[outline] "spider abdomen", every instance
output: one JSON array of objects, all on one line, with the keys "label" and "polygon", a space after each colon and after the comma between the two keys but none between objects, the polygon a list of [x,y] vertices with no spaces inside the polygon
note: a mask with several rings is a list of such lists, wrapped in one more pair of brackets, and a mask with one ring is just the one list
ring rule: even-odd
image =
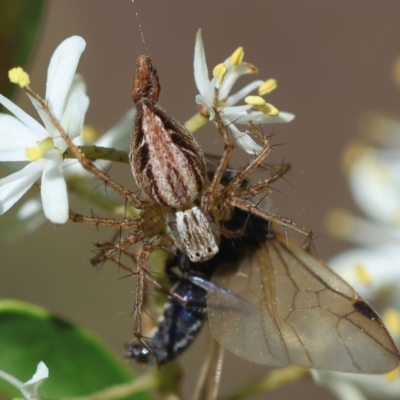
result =
[{"label": "spider abdomen", "polygon": [[167,116],[164,112],[153,105],[148,100],[144,99],[137,104],[137,115],[131,144],[130,161],[133,174],[139,186],[150,198],[163,205],[175,208],[179,208],[191,203],[200,196],[203,189],[205,176],[205,166],[203,153],[192,134],[176,121]]},{"label": "spider abdomen", "polygon": [[132,137],[130,151],[130,162],[133,174],[139,187],[153,200],[162,205],[175,208],[181,208],[194,202],[201,194],[203,189],[205,176],[205,165],[203,152],[191,133],[177,121],[169,116],[155,105],[158,99],[160,88],[157,72],[149,56],[140,56],[137,61],[132,94],[137,111],[134,130]]}]

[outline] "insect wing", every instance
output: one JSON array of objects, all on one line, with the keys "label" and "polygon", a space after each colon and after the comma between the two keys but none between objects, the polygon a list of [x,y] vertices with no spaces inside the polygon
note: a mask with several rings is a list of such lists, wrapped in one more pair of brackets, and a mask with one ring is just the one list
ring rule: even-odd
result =
[{"label": "insect wing", "polygon": [[208,290],[207,299],[208,313],[211,329],[214,336],[224,347],[243,358],[257,363],[278,367],[294,364],[303,367],[347,372],[368,373],[385,373],[395,368],[399,363],[399,354],[397,348],[379,317],[363,299],[345,282],[322,262],[303,249],[295,242],[280,235],[276,234],[274,239],[268,240],[236,266],[226,265],[217,270],[213,277],[214,289]]}]

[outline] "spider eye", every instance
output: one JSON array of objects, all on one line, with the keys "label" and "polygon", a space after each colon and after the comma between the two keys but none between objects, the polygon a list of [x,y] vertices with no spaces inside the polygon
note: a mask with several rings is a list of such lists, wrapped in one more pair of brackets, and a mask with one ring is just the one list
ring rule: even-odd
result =
[{"label": "spider eye", "polygon": [[211,250],[213,249],[209,248],[207,249],[208,253],[211,253],[213,251]]}]

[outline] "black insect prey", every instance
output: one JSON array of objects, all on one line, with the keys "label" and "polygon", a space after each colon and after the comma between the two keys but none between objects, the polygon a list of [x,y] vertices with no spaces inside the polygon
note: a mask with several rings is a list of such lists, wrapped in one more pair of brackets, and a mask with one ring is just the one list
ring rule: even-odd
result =
[{"label": "black insect prey", "polygon": [[166,262],[165,269],[167,274],[175,283],[170,292],[180,296],[186,301],[185,305],[173,298],[166,303],[163,314],[151,335],[145,342],[146,346],[140,343],[129,345],[127,349],[127,357],[133,358],[141,363],[162,365],[173,360],[188,348],[195,339],[200,331],[206,318],[206,303],[207,287],[210,283],[212,275],[216,270],[224,265],[228,268],[239,263],[248,252],[255,251],[258,246],[267,240],[269,233],[269,223],[264,219],[235,208],[232,218],[223,225],[226,230],[233,233],[234,238],[221,237],[220,250],[212,259],[202,263],[197,263],[190,261],[189,257],[180,251]]}]

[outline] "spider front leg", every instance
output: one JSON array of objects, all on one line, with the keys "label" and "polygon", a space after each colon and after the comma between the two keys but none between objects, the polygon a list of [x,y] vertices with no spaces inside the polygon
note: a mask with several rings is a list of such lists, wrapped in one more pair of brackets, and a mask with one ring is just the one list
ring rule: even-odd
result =
[{"label": "spider front leg", "polygon": [[69,218],[74,222],[83,223],[98,226],[108,226],[123,229],[137,229],[143,225],[143,217],[137,217],[133,219],[129,218],[120,219],[108,218],[97,217],[93,216],[89,217],[75,212],[70,209],[69,212]]},{"label": "spider front leg", "polygon": [[307,250],[311,245],[313,237],[313,232],[309,229],[296,224],[295,222],[290,219],[278,216],[265,210],[260,208],[244,199],[236,197],[228,197],[226,200],[226,204],[230,206],[238,208],[251,214],[253,214],[269,221],[285,227],[301,234],[307,237],[306,246]]},{"label": "spider front leg", "polygon": [[251,185],[245,188],[241,194],[241,198],[246,198],[253,197],[265,191],[270,187],[272,183],[276,181],[282,177],[290,170],[291,166],[290,164],[280,164],[278,165],[269,165],[267,166],[273,169],[277,169],[274,175],[256,184]]},{"label": "spider front leg", "polygon": [[218,110],[214,107],[215,117],[215,122],[217,126],[218,130],[221,134],[224,140],[225,144],[222,156],[219,164],[214,174],[210,185],[204,193],[203,193],[201,205],[202,211],[206,213],[210,212],[213,207],[220,183],[229,161],[231,154],[234,149],[234,144],[230,136],[227,131],[226,127],[220,116]]},{"label": "spider front leg", "polygon": [[268,155],[272,152],[273,148],[267,141],[266,145],[262,151],[248,164],[246,168],[232,179],[225,187],[222,191],[221,196],[228,196],[235,191],[249,175],[253,171],[257,168]]},{"label": "spider front leg", "polygon": [[105,249],[100,250],[99,254],[90,260],[91,264],[94,266],[104,263],[106,260],[110,259],[115,256],[118,252],[122,252],[129,248],[132,245],[138,242],[142,239],[141,235],[137,232],[133,232],[126,237],[119,240],[119,243],[113,247]]},{"label": "spider front leg", "polygon": [[84,156],[80,149],[74,144],[59,122],[54,116],[45,101],[29,89],[27,89],[28,93],[38,101],[54,126],[68,145],[71,151],[78,161],[79,161],[83,168],[90,172],[106,185],[110,187],[115,191],[129,203],[138,209],[143,209],[146,203],[140,200],[136,195],[112,179],[105,173],[95,166],[93,162]]},{"label": "spider front leg", "polygon": [[133,333],[137,340],[146,347],[147,347],[146,343],[142,339],[142,312],[144,300],[145,288],[145,279],[150,255],[154,249],[154,244],[150,243],[145,243],[139,256],[137,266],[136,279],[137,277],[136,293],[134,309],[134,318]]}]

